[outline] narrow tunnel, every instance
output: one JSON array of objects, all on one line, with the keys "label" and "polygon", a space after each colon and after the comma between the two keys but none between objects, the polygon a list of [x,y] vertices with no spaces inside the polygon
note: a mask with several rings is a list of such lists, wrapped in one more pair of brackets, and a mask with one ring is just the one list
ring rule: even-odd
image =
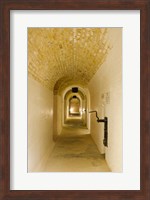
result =
[{"label": "narrow tunnel", "polygon": [[[122,170],[122,82],[122,28],[29,28],[28,31],[28,172],[121,172]],[[106,136],[105,123],[99,123],[94,113],[90,113],[90,111],[97,111],[99,119],[108,119],[107,126],[107,138]],[[108,141],[106,146],[104,142],[105,138]]]}]

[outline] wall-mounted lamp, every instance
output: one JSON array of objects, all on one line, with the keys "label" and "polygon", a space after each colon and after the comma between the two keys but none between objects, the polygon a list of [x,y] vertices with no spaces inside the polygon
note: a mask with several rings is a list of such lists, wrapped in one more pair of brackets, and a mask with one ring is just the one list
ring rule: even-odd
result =
[{"label": "wall-mounted lamp", "polygon": [[108,148],[108,118],[106,117],[103,118],[105,119],[100,119],[98,116],[97,111],[89,111],[89,113],[96,113],[97,122],[100,123],[98,122],[103,122],[104,124],[104,137],[103,142],[104,146],[107,146]]}]

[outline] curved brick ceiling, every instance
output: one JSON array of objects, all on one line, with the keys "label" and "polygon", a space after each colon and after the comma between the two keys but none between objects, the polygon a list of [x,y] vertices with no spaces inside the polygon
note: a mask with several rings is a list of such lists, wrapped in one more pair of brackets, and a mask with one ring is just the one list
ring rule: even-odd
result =
[{"label": "curved brick ceiling", "polygon": [[86,86],[90,80],[104,61],[107,55],[110,48],[107,36],[108,29],[102,28],[28,28],[28,74],[33,78],[51,90],[58,90],[66,87],[72,84],[77,84],[82,86]]}]

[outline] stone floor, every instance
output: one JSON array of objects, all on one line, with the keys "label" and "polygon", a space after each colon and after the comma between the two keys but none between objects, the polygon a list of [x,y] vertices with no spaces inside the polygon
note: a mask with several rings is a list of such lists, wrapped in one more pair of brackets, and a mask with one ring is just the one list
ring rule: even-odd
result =
[{"label": "stone floor", "polygon": [[71,127],[78,128],[76,127],[81,128],[86,128],[86,125],[84,121],[80,119],[69,119],[65,121],[65,127]]},{"label": "stone floor", "polygon": [[90,134],[86,134],[83,132],[85,131],[80,128],[68,127],[64,127],[62,133],[58,139],[54,148],[51,154],[50,155],[45,167],[44,171],[47,172],[108,172],[110,171],[104,158],[104,155],[101,155],[92,139]]}]

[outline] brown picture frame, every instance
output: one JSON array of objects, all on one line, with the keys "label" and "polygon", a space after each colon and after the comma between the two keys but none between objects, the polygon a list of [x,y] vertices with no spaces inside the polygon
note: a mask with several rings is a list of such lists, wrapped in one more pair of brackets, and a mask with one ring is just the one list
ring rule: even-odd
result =
[{"label": "brown picture frame", "polygon": [[[150,90],[149,85],[150,69],[148,57],[150,57],[150,0],[130,0],[126,1],[120,0],[87,0],[83,1],[79,0],[25,0],[0,0],[0,32],[1,30],[0,39],[0,104],[0,120],[1,124],[0,129],[0,199],[7,200],[11,199],[21,200],[23,199],[28,200],[35,199],[33,200],[64,199],[71,199],[102,200],[100,199],[106,200],[110,199],[117,200],[146,200],[150,199],[150,133],[149,129],[150,113],[150,106],[149,102],[150,98]],[[10,10],[140,10],[140,59],[141,57],[140,67],[140,137],[141,135],[140,144],[141,149],[140,154],[141,157],[140,164],[141,169],[140,174],[141,185],[140,190],[128,190],[124,191],[116,190],[54,190],[47,191],[37,190],[36,191],[30,190],[10,190]]]}]

